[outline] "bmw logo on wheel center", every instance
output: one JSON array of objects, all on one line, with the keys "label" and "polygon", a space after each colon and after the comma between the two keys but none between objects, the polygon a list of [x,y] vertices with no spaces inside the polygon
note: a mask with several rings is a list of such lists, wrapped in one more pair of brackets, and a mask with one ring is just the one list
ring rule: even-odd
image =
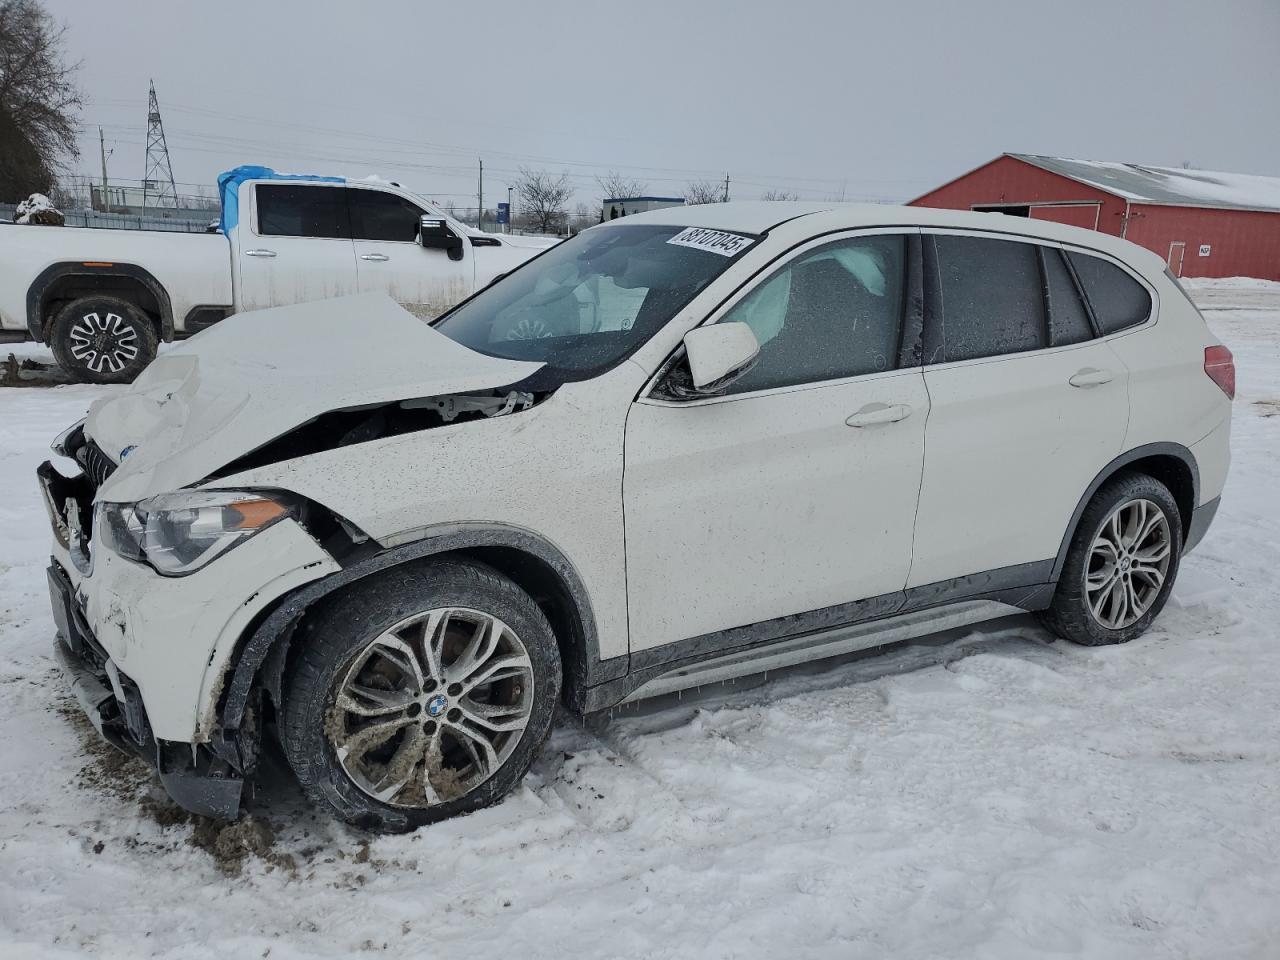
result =
[{"label": "bmw logo on wheel center", "polygon": [[446,696],[442,695],[437,695],[428,701],[426,705],[426,711],[430,717],[436,717],[444,713],[448,705],[448,700]]}]

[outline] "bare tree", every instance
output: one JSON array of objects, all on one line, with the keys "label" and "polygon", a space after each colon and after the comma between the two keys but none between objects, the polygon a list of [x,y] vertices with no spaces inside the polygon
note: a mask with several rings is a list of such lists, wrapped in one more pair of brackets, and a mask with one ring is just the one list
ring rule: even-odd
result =
[{"label": "bare tree", "polygon": [[597,219],[598,213],[594,214],[589,206],[585,203],[580,202],[576,204],[573,216],[570,222],[570,228],[572,233],[576,233],[595,224]]},{"label": "bare tree", "polygon": [[532,170],[521,166],[514,186],[519,197],[522,214],[528,224],[541,233],[558,232],[566,221],[566,207],[572,193],[566,173],[556,177],[544,170]]},{"label": "bare tree", "polygon": [[646,182],[637,179],[629,178],[615,171],[609,171],[607,175],[595,177],[601,196],[601,200],[620,198],[629,198],[643,196],[648,192],[649,186]]},{"label": "bare tree", "polygon": [[49,192],[66,159],[78,157],[77,118],[83,99],[72,79],[80,64],[66,62],[63,47],[65,27],[58,25],[37,0],[0,0],[0,199],[22,199],[32,192]]},{"label": "bare tree", "polygon": [[724,186],[721,182],[701,180],[688,183],[685,190],[685,205],[696,205],[722,202],[724,198]]},{"label": "bare tree", "polygon": [[795,201],[799,199],[798,194],[791,191],[770,189],[761,194],[760,200],[765,201]]}]

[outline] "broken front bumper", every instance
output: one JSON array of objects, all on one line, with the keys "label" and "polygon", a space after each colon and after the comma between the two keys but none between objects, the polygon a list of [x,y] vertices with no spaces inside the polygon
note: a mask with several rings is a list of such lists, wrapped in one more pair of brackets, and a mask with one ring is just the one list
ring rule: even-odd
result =
[{"label": "broken front bumper", "polygon": [[227,819],[237,817],[244,780],[227,764],[203,746],[155,739],[138,686],[121,671],[96,639],[75,600],[70,580],[55,559],[47,570],[53,616],[57,629],[55,652],[61,667],[70,679],[76,697],[90,722],[104,739],[117,748],[141,757],[155,768],[167,793],[178,805],[193,813]]}]

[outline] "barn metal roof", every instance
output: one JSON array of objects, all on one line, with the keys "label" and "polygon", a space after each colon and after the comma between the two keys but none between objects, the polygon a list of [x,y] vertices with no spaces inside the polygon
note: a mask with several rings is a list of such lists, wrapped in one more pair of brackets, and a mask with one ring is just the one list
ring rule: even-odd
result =
[{"label": "barn metal roof", "polygon": [[1128,163],[1094,161],[1011,153],[1012,157],[1053,173],[1084,183],[1131,201],[1151,204],[1280,212],[1280,177],[1271,177],[1190,169],[1160,167]]}]

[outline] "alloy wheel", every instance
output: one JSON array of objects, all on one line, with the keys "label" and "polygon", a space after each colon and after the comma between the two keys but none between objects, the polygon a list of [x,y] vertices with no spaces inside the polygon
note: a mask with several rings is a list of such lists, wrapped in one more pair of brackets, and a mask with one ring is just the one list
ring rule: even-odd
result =
[{"label": "alloy wheel", "polygon": [[1172,541],[1168,520],[1163,510],[1149,499],[1133,499],[1118,505],[1104,521],[1090,548],[1085,573],[1085,588],[1089,607],[1096,621],[1107,629],[1121,630],[1137,622],[1152,606],[1163,588],[1172,557]]},{"label": "alloy wheel", "polygon": [[532,713],[534,686],[532,662],[522,642],[506,624],[489,614],[463,608],[440,608],[417,614],[396,624],[367,643],[342,675],[324,733],[345,773],[358,788],[376,800],[395,806],[428,807],[460,798],[484,783],[501,767],[518,745]]},{"label": "alloy wheel", "polygon": [[72,356],[90,370],[96,373],[118,373],[139,356],[139,337],[134,325],[116,313],[89,312],[80,317],[70,330],[70,348]]}]

